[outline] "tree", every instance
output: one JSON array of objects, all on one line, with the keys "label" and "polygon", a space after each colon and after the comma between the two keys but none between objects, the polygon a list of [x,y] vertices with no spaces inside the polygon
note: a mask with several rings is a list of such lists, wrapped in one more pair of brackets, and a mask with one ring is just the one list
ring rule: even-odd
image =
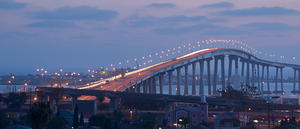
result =
[{"label": "tree", "polygon": [[104,127],[105,120],[107,119],[105,116],[101,115],[94,115],[90,117],[89,120],[89,125],[92,126]]},{"label": "tree", "polygon": [[0,129],[8,127],[10,124],[11,126],[11,121],[7,116],[1,109],[0,111]]},{"label": "tree", "polygon": [[52,110],[50,108],[49,104],[44,104],[46,103],[37,102],[39,103],[34,103],[28,114],[29,114],[29,118],[31,119],[32,124],[32,128],[35,129],[44,129],[46,126],[49,120],[51,119],[52,115]]},{"label": "tree", "polygon": [[47,129],[65,129],[68,124],[67,119],[66,121],[63,117],[57,116],[55,117],[51,120],[49,122],[47,126]]},{"label": "tree", "polygon": [[79,125],[78,120],[78,108],[76,103],[74,111],[73,123],[73,126],[75,129],[78,128]]},{"label": "tree", "polygon": [[79,126],[84,126],[84,118],[83,113],[82,111],[80,115]]}]

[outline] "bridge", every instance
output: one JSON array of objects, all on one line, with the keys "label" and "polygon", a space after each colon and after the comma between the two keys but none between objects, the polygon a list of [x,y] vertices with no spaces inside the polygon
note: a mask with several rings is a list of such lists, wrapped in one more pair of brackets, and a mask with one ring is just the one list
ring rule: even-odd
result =
[{"label": "bridge", "polygon": [[[204,83],[207,83],[208,95],[213,95],[217,94],[217,88],[219,73],[221,76],[222,91],[227,88],[225,87],[233,84],[232,74],[233,70],[232,66],[234,61],[234,74],[241,77],[241,84],[252,86],[257,86],[259,92],[269,94],[273,93],[278,94],[284,94],[285,92],[283,85],[283,70],[286,68],[290,68],[294,70],[294,84],[292,94],[300,93],[300,65],[277,62],[261,59],[247,52],[238,49],[224,48],[212,48],[208,49],[204,49],[192,52],[182,56],[168,60],[140,69],[120,75],[102,80],[94,82],[90,85],[85,85],[78,88],[79,89],[92,89],[96,90],[119,91],[123,92],[124,91],[137,93],[156,94],[163,94],[164,82],[165,73],[167,74],[168,80],[168,95],[196,95],[196,81],[199,80],[199,95],[204,95]],[[275,90],[271,92],[270,83],[270,69],[272,67],[276,69],[275,81]],[[177,76],[177,84],[176,93],[173,93],[172,85],[173,79],[173,75],[176,70]],[[189,70],[192,71],[192,86],[190,90],[188,84]],[[199,65],[200,78],[195,78],[196,69],[196,65]],[[181,89],[182,73],[181,73],[184,68],[184,86],[182,91]],[[207,72],[207,82],[204,82],[204,68]],[[226,79],[225,70],[225,66],[228,66],[228,74]],[[296,87],[297,73],[298,71],[298,90]],[[213,78],[211,78],[211,71],[213,70]],[[213,69],[211,69],[212,62],[213,64]],[[228,64],[224,65],[226,61]],[[280,89],[279,86],[279,81],[280,83]],[[191,65],[191,70],[189,69]]]}]

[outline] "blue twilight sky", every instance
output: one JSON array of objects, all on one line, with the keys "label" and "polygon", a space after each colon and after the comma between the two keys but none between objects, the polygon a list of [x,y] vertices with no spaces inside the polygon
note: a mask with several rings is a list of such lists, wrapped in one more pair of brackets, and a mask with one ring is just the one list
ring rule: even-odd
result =
[{"label": "blue twilight sky", "polygon": [[275,52],[279,55],[285,55],[287,58],[296,56],[296,62],[300,63],[300,44],[299,40],[300,30],[300,0],[229,0],[225,1],[215,0],[129,0],[24,0],[0,0],[0,74],[6,74],[10,72],[21,74],[33,72],[36,67],[46,67],[51,70],[56,70],[62,67],[68,71],[86,71],[88,67],[94,67],[105,66],[126,59],[130,59],[166,48],[171,48],[185,42],[207,39],[230,39],[241,40],[258,49],[271,53]]}]

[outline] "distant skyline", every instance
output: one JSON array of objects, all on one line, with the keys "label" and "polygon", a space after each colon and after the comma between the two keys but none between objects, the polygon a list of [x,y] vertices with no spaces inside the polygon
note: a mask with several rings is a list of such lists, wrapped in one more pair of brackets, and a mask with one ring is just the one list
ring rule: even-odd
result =
[{"label": "distant skyline", "polygon": [[270,53],[276,52],[277,55],[282,55],[288,58],[296,57],[296,62],[300,65],[300,44],[299,40],[300,28],[300,0],[245,0],[241,1],[231,0],[222,1],[218,0],[191,0],[187,1],[177,0],[132,0],[128,1],[118,0],[58,0],[60,1],[46,0],[39,1],[33,0],[1,0],[0,3],[0,45],[0,75],[11,73],[21,74],[32,73],[36,67],[46,67],[51,70],[57,70],[62,67],[68,71],[86,71],[88,67],[106,66],[112,63],[116,63],[122,60],[131,59],[142,56],[168,48],[174,47],[185,42],[196,42],[197,40],[214,39],[231,39],[244,41],[255,48]]}]

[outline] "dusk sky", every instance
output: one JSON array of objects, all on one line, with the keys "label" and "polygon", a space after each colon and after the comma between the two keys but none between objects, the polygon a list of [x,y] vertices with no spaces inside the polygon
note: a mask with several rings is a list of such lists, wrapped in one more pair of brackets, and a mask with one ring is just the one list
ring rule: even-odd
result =
[{"label": "dusk sky", "polygon": [[62,67],[68,71],[83,71],[90,67],[95,67],[107,65],[126,59],[131,59],[167,48],[171,48],[185,42],[194,42],[198,40],[213,39],[228,39],[241,40],[246,42],[250,45],[259,50],[286,56],[288,58],[295,56],[298,64],[300,63],[300,44],[299,40],[300,32],[300,0],[230,0],[226,1],[212,0],[126,0],[128,1],[120,0],[0,0],[0,74],[7,74],[11,72],[18,74],[32,73],[36,67],[46,67],[51,70],[56,70]]}]

